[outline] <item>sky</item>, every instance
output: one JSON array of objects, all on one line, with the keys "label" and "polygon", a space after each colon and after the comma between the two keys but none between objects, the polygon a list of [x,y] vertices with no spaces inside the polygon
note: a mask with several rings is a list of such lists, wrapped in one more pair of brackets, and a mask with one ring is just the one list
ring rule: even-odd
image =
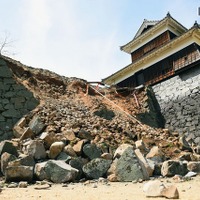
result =
[{"label": "sky", "polygon": [[1,0],[0,25],[0,46],[6,38],[8,44],[3,48],[2,53],[15,59],[28,66],[39,68],[47,69],[63,76],[81,78],[90,81],[100,81],[131,63],[131,55],[121,51],[120,47],[132,40],[137,31],[140,27],[144,19],[151,20],[160,20],[164,18],[168,12],[178,21],[187,28],[191,28],[196,20],[200,24],[200,16],[198,12],[200,5],[200,0]]}]

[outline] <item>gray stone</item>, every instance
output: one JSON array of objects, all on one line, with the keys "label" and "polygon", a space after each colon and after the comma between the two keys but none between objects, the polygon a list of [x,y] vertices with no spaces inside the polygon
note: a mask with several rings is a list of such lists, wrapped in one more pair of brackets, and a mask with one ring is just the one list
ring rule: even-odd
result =
[{"label": "gray stone", "polygon": [[33,157],[34,156],[21,154],[19,157],[19,158],[9,162],[9,166],[22,166],[20,165],[26,166],[30,166],[34,167],[35,165],[35,161]]},{"label": "gray stone", "polygon": [[140,179],[144,180],[148,180],[149,178],[150,177],[145,174],[147,173],[144,174],[141,166],[137,158],[133,149],[133,146],[129,145],[121,145],[119,146],[115,153],[115,159],[112,164],[108,172],[108,175],[114,174],[118,181],[122,182],[131,181],[137,181]]},{"label": "gray stone", "polygon": [[187,164],[180,161],[169,160],[164,162],[163,163],[161,170],[161,174],[164,176],[169,176],[169,177],[173,176],[177,174],[177,175],[181,175],[183,176],[188,172],[187,165]]},{"label": "gray stone", "polygon": [[164,163],[155,163],[154,167],[153,176],[161,176],[161,172],[162,164]]},{"label": "gray stone", "polygon": [[24,181],[32,182],[33,180],[33,170],[34,168],[30,166],[7,166],[5,170],[5,181],[8,182],[17,181],[15,182]]},{"label": "gray stone", "polygon": [[0,68],[0,78],[3,77],[4,78],[8,78],[12,77],[12,74],[10,70],[6,65],[5,63],[5,65],[1,65]]},{"label": "gray stone", "polygon": [[15,118],[20,118],[20,116],[21,116],[19,111],[13,108],[10,109],[3,112],[2,111],[2,115],[5,117],[12,118],[14,117]]},{"label": "gray stone", "polygon": [[94,159],[89,162],[83,166],[83,171],[84,173],[88,178],[97,179],[104,176],[107,172],[107,171],[109,168],[112,162],[111,160],[106,160],[101,158],[98,158]]},{"label": "gray stone", "polygon": [[85,164],[88,163],[88,160],[85,159],[80,157],[76,157],[72,158],[69,162],[70,166],[72,166],[74,168],[79,170],[78,174],[76,178],[78,180],[82,178],[83,178],[83,171],[82,169]]},{"label": "gray stone", "polygon": [[34,116],[34,118],[30,121],[29,126],[30,128],[36,136],[40,134],[45,128],[46,126],[41,120],[39,117],[40,116]]},{"label": "gray stone", "polygon": [[92,140],[93,138],[90,133],[82,129],[78,132],[78,137],[82,139],[85,139]]},{"label": "gray stone", "polygon": [[65,163],[64,161],[58,160],[48,160],[50,161],[39,163],[37,163],[35,167],[35,174],[39,180],[43,180],[46,179],[55,183],[64,183],[66,182],[75,180],[78,173],[78,170]]},{"label": "gray stone", "polygon": [[94,144],[85,144],[83,147],[83,153],[91,160],[96,158],[100,158],[102,153],[100,148],[99,148]]},{"label": "gray stone", "polygon": [[18,156],[17,148],[13,145],[13,143],[9,141],[2,141],[0,144],[0,155],[1,155],[5,152],[9,153],[13,155]]},{"label": "gray stone", "polygon": [[128,147],[129,149],[129,147],[133,149],[133,146],[129,144],[123,144],[119,146],[116,150],[114,154],[113,158],[120,158],[121,156]]},{"label": "gray stone", "polygon": [[50,179],[50,177],[48,177],[46,173],[45,168],[47,164],[47,161],[39,163],[36,163],[34,170],[34,173],[36,177],[40,180]]},{"label": "gray stone", "polygon": [[46,152],[44,146],[42,142],[38,140],[30,140],[30,141],[24,144],[24,146],[23,150],[25,154],[33,156],[34,158],[34,159],[38,160],[47,158],[46,157]]},{"label": "gray stone", "polygon": [[71,156],[70,156],[64,152],[61,152],[56,158],[56,160],[62,160],[66,162],[67,163],[69,163],[70,159],[71,161]]}]

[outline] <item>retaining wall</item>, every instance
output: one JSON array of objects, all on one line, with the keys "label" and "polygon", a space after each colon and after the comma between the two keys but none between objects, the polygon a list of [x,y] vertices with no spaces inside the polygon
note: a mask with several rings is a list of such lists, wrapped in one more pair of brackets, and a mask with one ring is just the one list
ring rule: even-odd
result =
[{"label": "retaining wall", "polygon": [[1,58],[0,59],[0,141],[7,139],[10,139],[13,135],[12,129],[15,123],[26,114],[32,110],[37,106],[39,102],[34,97],[32,93],[23,85],[19,83],[18,82],[15,78],[12,72],[7,65],[5,61]]},{"label": "retaining wall", "polygon": [[185,134],[188,140],[194,141],[196,144],[200,144],[200,66],[197,66],[179,74],[179,75],[153,86],[152,88],[154,92],[159,105],[163,116],[165,121],[165,127],[172,131],[176,131],[180,134]]}]

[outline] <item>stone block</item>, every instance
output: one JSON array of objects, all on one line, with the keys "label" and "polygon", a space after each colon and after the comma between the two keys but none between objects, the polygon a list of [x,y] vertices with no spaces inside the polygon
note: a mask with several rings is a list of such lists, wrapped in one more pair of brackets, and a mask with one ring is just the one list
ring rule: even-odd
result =
[{"label": "stone block", "polygon": [[17,148],[14,146],[12,142],[8,141],[4,140],[6,141],[2,141],[0,144],[0,155],[1,155],[5,152],[9,153],[13,155],[18,156]]},{"label": "stone block", "polygon": [[75,180],[78,174],[78,170],[65,163],[64,161],[58,160],[48,160],[50,161],[39,163],[37,163],[35,167],[35,173],[36,177],[40,180],[46,180],[44,179],[51,181],[55,183],[63,183]]},{"label": "stone block", "polygon": [[161,170],[161,174],[164,176],[166,176],[170,177],[176,175],[176,174],[184,176],[188,171],[187,166],[187,164],[180,161],[169,160],[164,162],[163,163]]},{"label": "stone block", "polygon": [[5,170],[5,181],[8,182],[14,182],[25,181],[32,182],[33,180],[33,171],[34,167],[28,166],[8,166]]},{"label": "stone block", "polygon": [[101,158],[97,158],[95,159],[94,159],[89,162],[83,166],[83,171],[88,178],[97,179],[104,176],[107,172],[112,162],[111,160],[106,160]]}]

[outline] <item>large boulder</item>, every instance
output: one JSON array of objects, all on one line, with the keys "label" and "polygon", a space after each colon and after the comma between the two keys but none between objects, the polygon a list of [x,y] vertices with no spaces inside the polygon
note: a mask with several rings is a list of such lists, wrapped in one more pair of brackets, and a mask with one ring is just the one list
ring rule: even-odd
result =
[{"label": "large boulder", "polygon": [[32,120],[29,122],[29,126],[30,128],[36,136],[40,134],[44,130],[46,126],[41,120],[39,116],[34,116]]},{"label": "large boulder", "polygon": [[5,170],[5,180],[6,182],[10,182],[17,181],[15,182],[24,181],[32,182],[33,180],[33,171],[34,167],[30,166],[7,166]]},{"label": "large boulder", "polygon": [[23,144],[24,148],[23,146],[23,153],[34,157],[34,159],[38,160],[43,159],[47,158],[46,157],[46,152],[43,144],[42,141],[36,140],[31,140]]},{"label": "large boulder", "polygon": [[67,165],[64,161],[58,160],[49,160],[49,161],[38,163],[35,166],[35,173],[36,177],[40,180],[42,180],[46,179],[55,183],[63,183],[75,180],[77,175],[78,175],[78,170],[72,167],[68,164]]},{"label": "large boulder", "polygon": [[109,168],[112,162],[111,160],[106,160],[101,158],[97,158],[95,159],[94,159],[89,162],[83,166],[83,171],[88,178],[97,179],[104,176],[107,172],[107,171]]},{"label": "large boulder", "polygon": [[78,180],[82,178],[83,178],[83,174],[84,174],[82,169],[85,164],[88,163],[88,160],[80,157],[76,157],[72,158],[69,162],[70,166],[72,166],[74,168],[79,170],[78,174],[76,178]]},{"label": "large boulder", "polygon": [[7,182],[16,181],[25,181],[32,182],[33,180],[33,174],[35,163],[34,159],[32,156],[28,155],[20,155],[20,157],[19,158],[9,162],[8,165],[5,170],[5,179]]},{"label": "large boulder", "polygon": [[99,148],[94,144],[85,144],[83,147],[83,153],[91,160],[96,158],[100,158],[102,153],[100,148]]},{"label": "large boulder", "polygon": [[114,155],[115,159],[112,164],[108,172],[109,177],[110,175],[114,176],[116,181],[124,182],[133,181],[137,181],[141,179],[144,180],[148,180],[149,178],[148,174],[146,172],[144,173],[140,163],[139,162],[137,156],[136,157],[133,147],[134,146],[122,144],[118,149],[117,149]]},{"label": "large boulder", "polygon": [[20,165],[25,166],[30,166],[34,167],[35,165],[35,161],[33,157],[34,156],[22,154],[18,157],[19,158],[9,162],[9,166],[22,166]]},{"label": "large boulder", "polygon": [[170,177],[179,174],[177,175],[181,175],[184,176],[188,171],[187,167],[187,163],[186,163],[179,161],[172,160],[168,160],[168,161],[163,162],[161,170],[161,174],[164,176],[166,176]]},{"label": "large boulder", "polygon": [[144,192],[147,197],[165,197],[169,199],[178,199],[179,197],[179,193],[177,187],[174,185],[165,186],[163,183],[157,180],[155,181],[150,181],[144,184],[143,189]]}]

